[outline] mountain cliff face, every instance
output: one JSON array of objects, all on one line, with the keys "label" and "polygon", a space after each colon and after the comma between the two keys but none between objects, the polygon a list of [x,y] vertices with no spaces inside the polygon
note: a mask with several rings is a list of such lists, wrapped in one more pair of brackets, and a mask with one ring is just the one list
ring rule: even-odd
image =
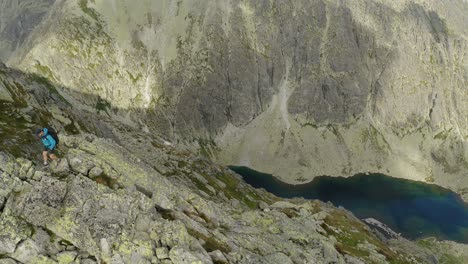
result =
[{"label": "mountain cliff face", "polygon": [[49,11],[50,7],[54,4],[55,0],[13,0],[9,1],[0,1],[0,60],[5,61],[10,57],[13,52],[21,46],[38,23],[40,23],[44,16]]},{"label": "mountain cliff face", "polygon": [[[167,264],[224,263],[465,263],[468,259],[466,245],[427,239],[416,242],[408,241],[392,231],[384,232],[368,227],[349,212],[321,202],[298,199],[282,199],[247,185],[235,173],[191,151],[182,144],[174,145],[157,136],[143,132],[75,104],[71,105],[49,82],[38,76],[0,66],[0,136],[0,263],[162,263]],[[31,133],[37,126],[51,123],[61,131],[60,162],[52,162],[50,169],[42,168],[39,161],[41,147],[35,144]],[[103,134],[108,138],[101,138],[93,134],[81,133],[85,127],[95,134]]]},{"label": "mountain cliff face", "polygon": [[[462,174],[468,167],[468,110],[466,106],[468,77],[468,3],[460,0],[446,2],[433,0],[365,1],[254,1],[149,1],[60,0],[29,3],[39,8],[19,8],[8,1],[0,1],[3,12],[11,14],[2,18],[2,34],[21,32],[10,37],[2,56],[10,66],[42,75],[64,88],[59,91],[72,102],[80,102],[84,106],[143,130],[193,142],[218,161],[227,164],[244,165],[273,174],[288,182],[304,182],[318,175],[351,175],[355,173],[369,171],[440,184],[467,196],[468,178]],[[24,16],[28,17],[28,23],[16,23]]]}]

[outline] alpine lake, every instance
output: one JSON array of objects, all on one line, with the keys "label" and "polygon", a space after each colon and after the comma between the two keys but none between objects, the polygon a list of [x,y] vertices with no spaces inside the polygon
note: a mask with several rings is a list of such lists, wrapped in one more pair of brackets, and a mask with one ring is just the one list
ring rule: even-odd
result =
[{"label": "alpine lake", "polygon": [[271,175],[259,172],[246,167],[230,166],[230,169],[241,175],[246,182],[256,188],[263,188],[277,196],[285,198],[301,197],[307,199],[316,199],[326,202],[330,201],[336,206],[341,206],[352,212],[360,219],[373,218],[383,223],[406,238],[415,240],[428,237],[434,237],[441,240],[449,240],[468,244],[468,204],[463,201],[458,194],[439,186],[420,182],[390,177],[382,174],[360,174],[350,177],[338,177],[320,176],[305,184],[293,185],[282,182]]}]

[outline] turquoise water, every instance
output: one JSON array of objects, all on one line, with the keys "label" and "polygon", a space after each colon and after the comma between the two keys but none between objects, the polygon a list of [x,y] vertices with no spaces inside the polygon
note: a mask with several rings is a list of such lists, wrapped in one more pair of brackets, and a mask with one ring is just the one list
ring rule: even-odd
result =
[{"label": "turquoise water", "polygon": [[397,232],[401,233],[406,238],[415,239],[433,236],[442,239],[451,240],[468,244],[468,204],[464,203],[458,195],[448,190],[435,185],[395,178],[380,174],[359,174],[349,178],[321,176],[316,178],[310,183],[298,185],[292,185],[281,182],[271,175],[258,172],[248,168],[231,166],[231,169],[241,175],[246,182],[257,188],[263,188],[277,196],[286,198],[301,197],[308,199],[318,199],[325,202],[330,201],[336,206],[342,206],[351,211],[359,218],[374,218],[384,223]]}]

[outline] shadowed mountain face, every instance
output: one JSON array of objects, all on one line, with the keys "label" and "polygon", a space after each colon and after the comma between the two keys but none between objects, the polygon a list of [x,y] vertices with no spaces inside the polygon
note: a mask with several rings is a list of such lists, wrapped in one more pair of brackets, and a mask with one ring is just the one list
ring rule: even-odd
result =
[{"label": "shadowed mountain face", "polygon": [[9,0],[7,1],[0,1],[0,60],[4,61],[8,60],[12,53],[21,46],[32,31],[42,20],[49,10],[51,6],[55,3],[55,0]]},{"label": "shadowed mountain face", "polygon": [[[13,35],[12,41],[20,44],[11,55],[4,55],[10,65],[42,75],[70,89],[67,93],[73,100],[98,109],[115,119],[149,131],[196,142],[218,161],[228,164],[245,165],[277,175],[285,175],[282,180],[293,182],[308,180],[317,175],[349,175],[364,171],[383,172],[394,176],[435,182],[461,192],[468,186],[468,179],[460,174],[468,167],[468,118],[466,109],[468,76],[467,23],[468,4],[460,0],[447,3],[433,0],[417,1],[296,1],[289,3],[282,1],[137,1],[80,1],[56,1],[38,21],[35,29],[23,34],[25,41]],[[25,8],[19,9],[9,8],[11,14],[25,12]],[[14,25],[14,18],[7,18],[4,23]],[[91,100],[81,94],[95,95]]]}]

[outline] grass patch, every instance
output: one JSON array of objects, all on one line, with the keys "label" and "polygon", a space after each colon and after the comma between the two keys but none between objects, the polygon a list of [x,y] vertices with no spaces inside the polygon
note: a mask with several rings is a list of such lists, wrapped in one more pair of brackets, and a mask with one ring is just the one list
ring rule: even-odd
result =
[{"label": "grass patch", "polygon": [[76,135],[80,133],[79,129],[76,126],[72,120],[72,123],[68,124],[69,125],[64,126],[64,128],[67,133],[67,134],[72,135]]},{"label": "grass patch", "polygon": [[[256,190],[246,184],[243,184],[243,181],[238,179],[225,170],[220,170],[213,167],[209,161],[204,159],[199,159],[191,164],[191,170],[195,171],[203,177],[208,183],[203,183],[191,176],[191,180],[196,183],[197,187],[205,192],[207,189],[206,184],[214,188],[218,194],[222,193],[228,199],[234,199],[252,209],[257,209],[260,201],[271,203],[270,197],[265,197]],[[226,186],[220,186],[221,183]],[[216,170],[216,174],[212,172]],[[212,194],[212,191],[207,192]]]},{"label": "grass patch", "polygon": [[135,86],[142,77],[142,75],[143,74],[139,73],[135,76],[130,72],[128,70],[126,71],[132,81]]},{"label": "grass patch", "polygon": [[326,231],[328,235],[334,236],[337,240],[335,247],[341,254],[347,254],[365,259],[365,263],[375,263],[370,257],[372,253],[363,248],[359,248],[358,245],[367,243],[373,245],[378,253],[384,256],[389,263],[395,264],[412,263],[406,259],[406,257],[396,252],[374,236],[363,223],[351,218],[343,212],[336,211],[332,212],[326,217],[322,226]]},{"label": "grass patch", "polygon": [[183,160],[179,160],[177,164],[178,168],[182,168],[187,167],[188,164],[189,163]]},{"label": "grass patch", "polygon": [[215,155],[214,150],[218,150],[217,149],[216,143],[212,140],[202,139],[198,139],[198,141],[197,141],[200,147],[199,149],[199,153],[200,155],[208,158],[211,158]]},{"label": "grass patch", "polygon": [[425,176],[425,181],[429,183],[433,183],[435,180],[433,176],[427,176],[426,178]]},{"label": "grass patch", "polygon": [[[228,174],[224,173],[216,176],[216,178],[225,184],[227,186],[222,190],[228,199],[235,199],[241,202],[250,208],[253,209],[257,208],[259,202],[265,200],[254,191],[250,190],[247,188],[240,188],[240,181],[232,176]],[[213,186],[217,183],[213,182]],[[251,197],[252,199],[247,198]]]},{"label": "grass patch", "polygon": [[17,107],[24,108],[28,106],[27,102],[25,99],[27,95],[24,91],[23,87],[18,83],[14,82],[15,87],[9,83],[5,81],[2,81],[2,82],[8,91],[12,98],[14,102],[14,106]]},{"label": "grass patch", "polygon": [[372,125],[367,129],[363,130],[361,133],[361,143],[364,144],[370,141],[371,145],[381,150],[390,149],[390,145],[383,135],[373,126]]},{"label": "grass patch", "polygon": [[187,227],[187,230],[190,235],[199,239],[203,240],[206,244],[202,245],[204,249],[208,252],[213,252],[211,251],[219,250],[227,254],[231,251],[232,251],[229,245],[220,240],[215,238],[216,237],[210,237],[195,230]]},{"label": "grass patch", "polygon": [[421,246],[428,249],[434,253],[438,259],[440,264],[463,264],[468,263],[468,258],[461,256],[456,256],[456,252],[451,252],[450,247],[450,246],[438,243],[438,241],[434,238],[425,238],[427,239],[422,239],[417,241],[417,244]]},{"label": "grass patch", "polygon": [[32,127],[36,126],[35,124],[29,123],[13,104],[6,102],[0,102],[0,142],[1,150],[10,153],[16,158],[21,157],[29,159],[34,159],[34,155],[37,151],[39,142],[33,135]]},{"label": "grass patch", "polygon": [[206,184],[205,184],[199,180],[197,179],[192,178],[191,180],[194,182],[198,190],[200,190],[210,195],[214,195],[206,186]]},{"label": "grass patch", "polygon": [[447,131],[445,130],[440,132],[433,137],[435,139],[442,140],[446,140],[453,128],[451,128]]},{"label": "grass patch", "polygon": [[79,0],[78,4],[82,11],[93,19],[98,22],[100,22],[99,15],[94,9],[88,7],[88,0]]},{"label": "grass patch", "polygon": [[33,66],[35,67],[35,69],[43,76],[44,76],[49,79],[55,80],[54,76],[52,72],[49,67],[44,65],[37,64]]},{"label": "grass patch", "polygon": [[303,127],[311,127],[315,129],[319,128],[318,127],[317,125],[313,123],[307,122],[307,123],[300,125]]},{"label": "grass patch", "polygon": [[107,186],[108,187],[112,189],[116,189],[118,186],[117,180],[110,177],[106,175],[102,175],[93,179],[96,183]]},{"label": "grass patch", "polygon": [[95,107],[97,111],[97,113],[101,113],[99,112],[103,111],[109,115],[108,109],[109,110],[111,109],[111,105],[108,101],[103,99],[99,96],[97,101]]}]

